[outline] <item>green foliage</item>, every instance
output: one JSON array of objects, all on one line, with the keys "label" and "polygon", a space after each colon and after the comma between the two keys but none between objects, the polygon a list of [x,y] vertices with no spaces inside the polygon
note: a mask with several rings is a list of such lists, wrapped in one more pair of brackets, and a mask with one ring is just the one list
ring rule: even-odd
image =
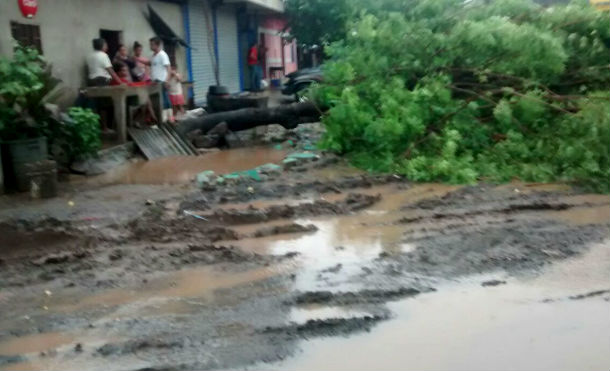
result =
[{"label": "green foliage", "polygon": [[288,21],[291,29],[291,33],[296,36],[299,43],[310,45],[321,45],[335,41],[343,36],[347,29],[347,24],[352,12],[352,8],[349,0],[287,0],[285,4]]},{"label": "green foliage", "polygon": [[49,67],[35,49],[16,47],[12,58],[0,57],[0,140],[10,140],[32,138],[47,135],[50,123],[50,116],[44,106],[46,96],[57,84],[57,80],[52,78]]},{"label": "green foliage", "polygon": [[100,117],[95,113],[89,109],[85,109],[77,107],[71,107],[68,112],[69,119],[63,120],[57,129],[58,144],[67,158],[69,162],[83,158],[88,156],[95,155],[101,146],[101,141],[100,136],[101,132],[99,123]]},{"label": "green foliage", "polygon": [[385,0],[374,9],[368,8],[348,23],[348,30],[341,39],[325,48],[330,60],[325,67],[325,81],[312,91],[313,97],[329,109],[323,120],[327,130],[322,147],[350,156],[356,165],[370,170],[399,172],[414,180],[470,183],[480,180],[503,182],[517,178],[526,181],[562,181],[575,182],[607,193],[610,189],[610,70],[608,58],[610,41],[610,18],[585,2],[544,8],[527,0],[472,1],[465,3],[459,0],[421,0],[396,3],[389,12]]}]

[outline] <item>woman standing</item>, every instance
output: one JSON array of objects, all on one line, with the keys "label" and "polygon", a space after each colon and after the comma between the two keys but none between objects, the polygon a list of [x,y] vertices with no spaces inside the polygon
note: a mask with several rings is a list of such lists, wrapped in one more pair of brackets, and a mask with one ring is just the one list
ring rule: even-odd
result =
[{"label": "woman standing", "polygon": [[[134,61],[128,55],[126,46],[122,44],[119,44],[118,50],[114,57],[113,64],[121,64],[127,66],[128,70],[131,71],[136,65]],[[130,83],[133,79],[133,76],[128,76]]]},{"label": "woman standing", "polygon": [[136,41],[133,46],[133,58],[134,66],[131,70],[135,81],[146,82],[150,81],[150,69],[149,71],[150,60],[142,55],[143,48],[141,44]]}]

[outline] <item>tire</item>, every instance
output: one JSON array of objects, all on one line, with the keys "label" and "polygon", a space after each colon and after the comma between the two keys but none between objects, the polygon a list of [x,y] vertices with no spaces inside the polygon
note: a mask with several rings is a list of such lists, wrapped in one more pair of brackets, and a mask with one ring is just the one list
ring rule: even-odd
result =
[{"label": "tire", "polygon": [[213,86],[209,86],[209,90],[208,91],[210,95],[226,95],[230,94],[228,88],[225,86],[215,85],[211,85]]}]

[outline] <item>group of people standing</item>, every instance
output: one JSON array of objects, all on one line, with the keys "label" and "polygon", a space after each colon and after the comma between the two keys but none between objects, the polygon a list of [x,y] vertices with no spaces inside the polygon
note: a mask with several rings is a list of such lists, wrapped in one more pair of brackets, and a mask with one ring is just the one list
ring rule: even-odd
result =
[{"label": "group of people standing", "polygon": [[135,86],[153,83],[163,84],[163,93],[164,109],[172,107],[175,114],[184,112],[184,100],[181,77],[174,66],[172,66],[168,55],[163,49],[162,40],[158,37],[154,37],[149,40],[151,49],[153,53],[150,59],[142,55],[143,45],[136,41],[133,46],[133,53],[130,57],[126,45],[120,45],[112,61],[108,55],[108,45],[104,39],[99,38],[92,41],[94,51],[87,57],[88,75],[88,86],[128,85]]}]

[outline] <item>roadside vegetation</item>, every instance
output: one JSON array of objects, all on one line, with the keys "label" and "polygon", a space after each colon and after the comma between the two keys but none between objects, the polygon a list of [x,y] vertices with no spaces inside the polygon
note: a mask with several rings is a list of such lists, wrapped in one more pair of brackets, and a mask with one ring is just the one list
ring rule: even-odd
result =
[{"label": "roadside vegetation", "polygon": [[16,46],[12,58],[0,57],[0,142],[5,142],[43,137],[48,141],[51,157],[67,166],[74,161],[96,155],[101,146],[99,116],[89,108],[71,107],[67,113],[62,113],[54,103],[62,96],[62,82],[53,77],[51,65],[34,49]]},{"label": "roadside vegetation", "polygon": [[[608,56],[610,52],[610,19],[607,12],[597,11],[585,1],[544,7],[528,0],[468,1],[447,0],[389,1],[373,2],[356,2],[354,6],[336,7],[324,14],[336,17],[336,22],[327,20],[315,30],[317,35],[307,35],[302,38],[323,45],[327,59],[324,66],[324,82],[310,91],[318,103],[330,109],[322,118],[327,131],[320,146],[349,157],[355,165],[373,171],[400,173],[415,181],[440,181],[452,183],[504,182],[516,179],[535,182],[560,181],[574,183],[599,192],[610,192],[610,68]],[[331,31],[344,29],[342,36],[330,40],[323,28],[327,24],[333,25]],[[318,4],[313,0],[290,0],[288,9],[303,9],[303,3]],[[309,30],[296,27],[293,32],[298,39]]]}]

